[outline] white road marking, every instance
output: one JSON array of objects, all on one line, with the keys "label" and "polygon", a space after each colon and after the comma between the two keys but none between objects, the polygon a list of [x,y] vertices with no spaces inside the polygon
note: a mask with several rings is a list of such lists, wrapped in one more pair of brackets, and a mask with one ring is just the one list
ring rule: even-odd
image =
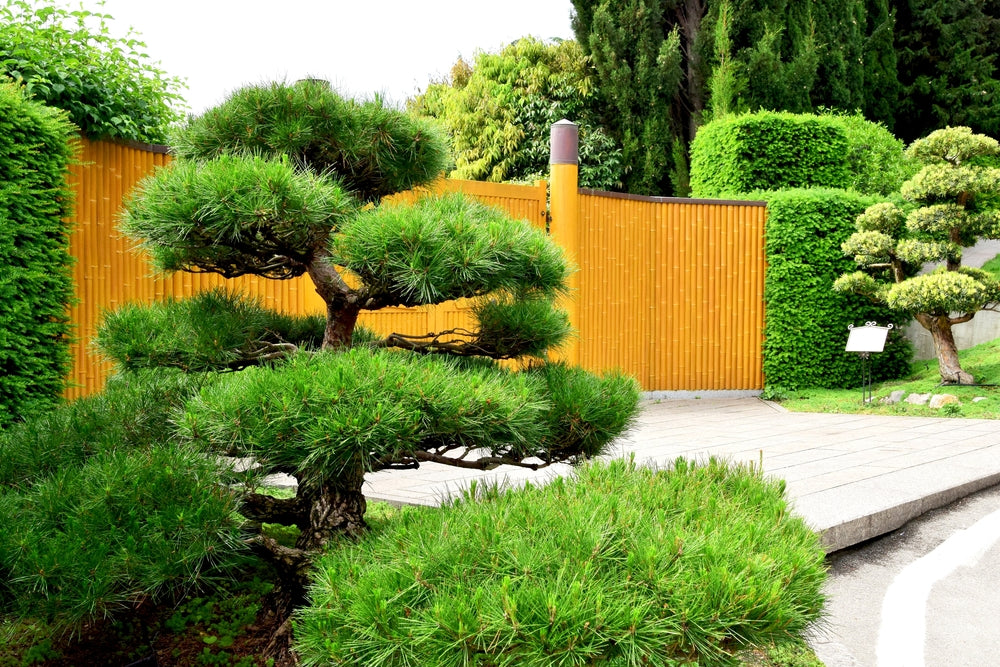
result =
[{"label": "white road marking", "polygon": [[877,667],[923,667],[926,630],[926,603],[933,584],[948,576],[960,566],[972,567],[1000,538],[1000,509],[981,519],[969,528],[956,532],[931,552],[907,566],[898,574],[889,587],[883,601],[877,649]]}]

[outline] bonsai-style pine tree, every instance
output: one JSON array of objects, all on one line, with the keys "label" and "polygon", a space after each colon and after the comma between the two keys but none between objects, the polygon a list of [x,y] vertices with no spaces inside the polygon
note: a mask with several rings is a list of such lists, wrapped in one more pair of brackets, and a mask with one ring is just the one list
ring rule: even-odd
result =
[{"label": "bonsai-style pine tree", "polygon": [[[506,464],[535,468],[597,455],[627,426],[638,404],[635,380],[618,375],[603,377],[545,360],[547,351],[570,333],[566,315],[553,306],[569,271],[563,252],[543,233],[480,203],[457,196],[419,198],[415,203],[382,203],[384,196],[428,184],[446,163],[445,143],[430,124],[378,103],[346,100],[318,82],[247,87],[180,130],[175,145],[176,160],[143,182],[126,205],[121,228],[141,241],[161,269],[285,279],[308,273],[327,310],[313,317],[284,316],[232,291],[217,290],[150,305],[130,305],[108,315],[99,330],[98,346],[119,368],[105,390],[0,433],[0,610],[72,628],[116,613],[139,617],[138,607],[170,600],[244,564],[247,547],[274,563],[278,584],[270,609],[286,621],[304,594],[314,556],[338,535],[356,539],[365,533],[364,474],[373,471],[417,467],[429,461],[479,470]],[[439,303],[456,298],[472,298],[475,326],[443,332],[400,332],[380,338],[355,326],[361,310]],[[277,498],[265,493],[263,477],[280,471],[299,481],[294,498]],[[274,634],[271,656],[288,646],[287,622]],[[518,371],[496,360],[521,358]]]},{"label": "bonsai-style pine tree", "polygon": [[[323,322],[283,318],[231,294],[209,293],[188,300],[126,309],[109,317],[100,334],[102,348],[124,368],[175,366],[190,371],[236,371],[202,389],[176,418],[179,438],[220,454],[250,456],[259,464],[248,478],[241,511],[257,532],[252,544],[300,580],[314,553],[336,534],[358,535],[365,527],[364,474],[375,470],[417,467],[427,461],[480,470],[506,464],[536,468],[598,454],[627,425],[638,401],[634,380],[618,376],[599,378],[581,370],[543,362],[546,351],[569,334],[568,317],[552,303],[564,291],[569,268],[562,252],[544,233],[484,205],[459,196],[423,197],[412,204],[380,203],[385,196],[429,183],[442,171],[447,153],[442,139],[427,122],[373,102],[344,100],[320,82],[248,87],[186,126],[176,139],[176,161],[140,185],[123,214],[122,230],[141,241],[159,268],[284,279],[308,273],[327,306]],[[387,307],[435,304],[458,298],[474,298],[474,329],[377,337],[355,331],[359,312]],[[288,472],[299,481],[296,497],[281,501],[252,490],[262,474]],[[293,548],[259,532],[263,523],[295,525],[301,531]],[[519,373],[496,364],[494,360],[528,356],[537,360]]]},{"label": "bonsai-style pine tree", "polygon": [[[1000,149],[996,140],[973,132],[965,127],[941,129],[911,144],[907,154],[926,165],[900,189],[903,199],[915,205],[906,210],[892,203],[874,204],[857,218],[857,231],[843,245],[844,253],[854,257],[861,270],[841,277],[834,283],[834,289],[862,294],[891,308],[910,313],[934,337],[942,382],[972,385],[974,377],[961,368],[952,331],[953,325],[971,320],[979,310],[996,310],[1000,302],[1000,284],[986,272],[961,265],[962,249],[974,245],[979,238],[1000,239],[1000,213],[992,196],[1000,192],[1000,169],[976,165],[975,158],[997,155]],[[929,274],[914,275],[925,262],[944,261],[944,265]]]}]

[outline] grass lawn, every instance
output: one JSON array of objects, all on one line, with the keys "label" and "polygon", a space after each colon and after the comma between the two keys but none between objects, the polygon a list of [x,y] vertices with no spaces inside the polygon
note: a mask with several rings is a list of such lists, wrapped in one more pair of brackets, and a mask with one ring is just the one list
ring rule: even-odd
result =
[{"label": "grass lawn", "polygon": [[1000,255],[997,256],[987,261],[981,268],[993,275],[995,279],[1000,280]]},{"label": "grass lawn", "polygon": [[[782,406],[792,411],[806,412],[849,413],[990,419],[1000,419],[1000,386],[988,386],[1000,384],[1000,338],[961,352],[960,357],[963,369],[973,374],[979,386],[941,385],[937,359],[915,362],[912,375],[908,378],[874,385],[872,389],[874,400],[867,404],[862,403],[861,389],[809,389],[790,392],[776,398]],[[902,402],[895,404],[885,404],[880,401],[898,389],[910,394],[951,394],[959,398],[960,403],[947,405],[938,409]],[[979,396],[986,400],[973,402]]]}]

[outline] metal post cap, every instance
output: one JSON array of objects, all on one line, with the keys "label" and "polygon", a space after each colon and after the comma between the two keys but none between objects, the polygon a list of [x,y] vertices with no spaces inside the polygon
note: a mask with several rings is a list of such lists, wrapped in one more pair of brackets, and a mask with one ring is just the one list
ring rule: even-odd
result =
[{"label": "metal post cap", "polygon": [[578,154],[579,126],[565,118],[551,125],[550,144],[550,164],[578,164]]}]

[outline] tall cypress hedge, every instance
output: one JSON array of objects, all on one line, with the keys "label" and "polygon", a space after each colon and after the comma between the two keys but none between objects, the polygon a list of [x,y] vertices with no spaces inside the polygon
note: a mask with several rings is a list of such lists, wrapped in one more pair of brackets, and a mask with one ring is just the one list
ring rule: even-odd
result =
[{"label": "tall cypress hedge", "polygon": [[66,219],[71,207],[71,194],[67,186],[68,166],[73,156],[75,129],[62,112],[30,100],[22,88],[12,84],[0,84],[0,428],[56,402],[65,386],[70,360],[68,341],[69,322],[67,307],[73,293]]},{"label": "tall cypress hedge", "polygon": [[855,268],[853,260],[844,256],[840,245],[855,231],[854,220],[874,199],[843,190],[818,188],[786,190],[761,194],[768,203],[768,217],[765,229],[765,251],[768,265],[765,278],[765,317],[763,359],[765,380],[768,386],[790,388],[820,387],[829,388],[858,386],[861,380],[859,355],[844,351],[850,323],[858,327],[872,320],[883,326],[891,322],[897,327],[891,332],[884,352],[872,355],[873,379],[878,380],[900,377],[908,372],[912,351],[909,341],[902,335],[901,327],[909,318],[857,296],[835,293],[832,288],[835,278]]}]

